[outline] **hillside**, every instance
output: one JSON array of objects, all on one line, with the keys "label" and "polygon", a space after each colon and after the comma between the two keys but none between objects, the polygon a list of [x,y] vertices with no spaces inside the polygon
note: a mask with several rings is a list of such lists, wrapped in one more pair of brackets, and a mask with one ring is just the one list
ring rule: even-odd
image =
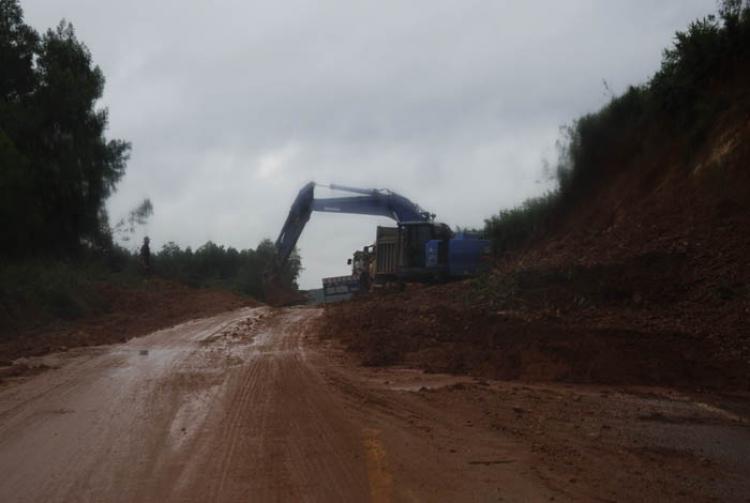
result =
[{"label": "hillside", "polygon": [[746,388],[750,383],[750,197],[750,73],[738,63],[719,78],[706,79],[694,102],[719,104],[693,114],[687,121],[663,112],[648,116],[650,120],[600,133],[591,164],[596,166],[576,188],[575,196],[559,206],[541,231],[519,248],[505,253],[489,276],[461,283],[414,289],[401,294],[380,294],[330,307],[320,329],[324,337],[339,338],[368,365],[407,364],[426,369],[491,377],[541,381],[630,384],[666,384],[689,387]]}]

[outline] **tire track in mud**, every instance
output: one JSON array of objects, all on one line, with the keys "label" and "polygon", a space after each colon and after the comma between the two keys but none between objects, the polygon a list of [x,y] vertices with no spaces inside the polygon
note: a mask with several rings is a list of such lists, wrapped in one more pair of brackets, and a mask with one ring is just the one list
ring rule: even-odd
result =
[{"label": "tire track in mud", "polygon": [[259,373],[259,365],[253,365],[247,373],[245,382],[241,384],[237,394],[231,398],[231,407],[228,419],[228,424],[220,444],[222,452],[219,462],[220,469],[218,482],[208,501],[219,501],[224,493],[232,461],[239,441],[244,420],[244,413],[252,402],[251,398],[258,390],[257,377]]},{"label": "tire track in mud", "polygon": [[[163,383],[163,390],[158,394],[171,403],[167,411],[154,415],[164,419],[157,430],[161,432],[159,444],[162,452],[150,464],[150,468],[140,470],[145,478],[154,473],[161,475],[162,483],[142,486],[133,501],[169,501],[177,499],[176,495],[183,493],[191,478],[199,475],[203,468],[201,461],[207,458],[211,452],[216,411],[226,399],[228,376],[232,376],[235,367],[243,361],[238,356],[252,340],[244,329],[257,321],[259,308],[232,319],[212,330],[198,333],[192,339],[199,346],[173,369],[172,377]],[[194,501],[189,494],[180,501]]]},{"label": "tire track in mud", "polygon": [[260,327],[254,343],[254,350],[241,374],[235,378],[237,391],[227,394],[229,413],[220,423],[223,431],[209,463],[220,467],[206,499],[210,501],[235,501],[252,494],[252,500],[339,501],[368,499],[362,459],[357,465],[358,438],[341,432],[353,430],[338,414],[338,405],[331,402],[322,379],[310,367],[304,356],[301,338],[305,334],[300,328],[310,317],[310,312],[301,310],[279,312]]}]

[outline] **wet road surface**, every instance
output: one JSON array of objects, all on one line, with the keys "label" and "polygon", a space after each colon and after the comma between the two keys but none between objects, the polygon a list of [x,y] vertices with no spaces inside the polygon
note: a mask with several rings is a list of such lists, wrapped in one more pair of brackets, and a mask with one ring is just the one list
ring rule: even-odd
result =
[{"label": "wet road surface", "polygon": [[118,345],[78,349],[39,358],[53,370],[0,386],[0,502],[61,502],[408,501],[747,501],[750,494],[744,473],[750,472],[750,427],[743,398],[714,402],[667,390],[485,382],[465,377],[432,375],[401,368],[363,369],[331,341],[319,342],[312,327],[321,310],[254,308],[190,322]]},{"label": "wet road surface", "polygon": [[340,417],[339,409],[326,393],[321,379],[306,362],[297,325],[307,312],[296,310],[270,320],[266,309],[254,309],[193,322],[120,345],[63,354],[60,367],[0,394],[0,502],[77,501],[314,501],[367,500],[369,488],[365,465],[357,460],[362,448],[358,437]]}]

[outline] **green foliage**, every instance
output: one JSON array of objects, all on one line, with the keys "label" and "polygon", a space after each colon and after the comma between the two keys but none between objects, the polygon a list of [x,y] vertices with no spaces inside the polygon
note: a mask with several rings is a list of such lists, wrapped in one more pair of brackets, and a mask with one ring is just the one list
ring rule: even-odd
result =
[{"label": "green foliage", "polygon": [[110,234],[118,235],[121,240],[125,242],[129,241],[135,232],[137,227],[145,225],[154,212],[152,201],[148,198],[146,198],[129,212],[127,218],[121,218],[110,232]]},{"label": "green foliage", "polygon": [[[90,285],[90,280],[99,274],[98,266],[93,264],[86,268],[60,261],[27,261],[20,263],[9,263],[0,267],[0,298],[6,309],[0,317],[4,322],[0,325],[22,323],[24,331],[39,329],[57,320],[72,320],[88,315],[101,313],[105,308]],[[4,333],[11,332],[13,327],[0,326],[0,330]],[[30,309],[34,316],[26,316],[25,309]]]},{"label": "green foliage", "polygon": [[[58,322],[107,313],[108,306],[93,286],[98,282],[110,283],[129,290],[152,290],[160,288],[160,282],[150,280],[144,273],[139,255],[113,244],[107,251],[85,246],[75,260],[43,259],[17,260],[0,263],[0,337],[14,332],[21,333],[46,329]],[[273,254],[273,243],[266,239],[261,242],[256,249],[238,250],[209,242],[194,251],[189,247],[183,250],[175,243],[167,243],[152,259],[152,274],[176,280],[193,287],[232,291],[264,300],[263,273]],[[281,279],[288,287],[296,288],[296,280],[301,270],[299,255],[295,250]]]},{"label": "green foliage", "polygon": [[[631,86],[623,96],[613,99],[597,113],[588,114],[574,121],[573,125],[563,129],[564,136],[560,145],[560,156],[556,174],[559,186],[559,204],[563,204],[578,197],[581,192],[587,189],[598,180],[606,160],[611,154],[611,149],[617,140],[633,135],[640,135],[643,124],[647,121],[644,115],[648,106],[645,99],[646,92],[643,88]],[[627,161],[621,157],[619,161]]]},{"label": "green foliage", "polygon": [[492,241],[494,252],[498,255],[510,250],[519,248],[543,232],[549,219],[552,215],[559,199],[559,191],[552,191],[543,196],[526,200],[521,206],[508,210],[503,210],[497,215],[485,221],[485,228],[484,235]]},{"label": "green foliage", "polygon": [[[161,251],[152,257],[152,267],[155,273],[165,277],[175,279],[191,286],[234,291],[252,296],[258,299],[264,300],[263,273],[274,252],[273,242],[265,238],[256,249],[238,250],[217,245],[209,241],[194,251],[189,247],[183,250],[177,244],[170,242],[164,245]],[[291,256],[280,280],[286,287],[297,288],[296,280],[302,269],[299,255],[295,249]]]},{"label": "green foliage", "polygon": [[68,256],[80,253],[84,243],[100,245],[112,242],[104,235],[108,230],[104,202],[124,173],[130,147],[127,142],[106,139],[107,111],[94,108],[104,89],[104,77],[100,69],[93,65],[90,53],[84,44],[77,39],[72,25],[63,21],[55,30],[49,30],[41,37],[30,27],[24,24],[22,10],[17,0],[0,0],[0,103],[0,221],[5,231],[0,239],[0,255],[11,257],[50,255]]},{"label": "green foliage", "polygon": [[39,259],[11,261],[0,264],[0,338],[13,334],[19,335],[44,330],[48,330],[60,322],[105,314],[112,308],[96,287],[96,283],[109,283],[127,290],[145,290],[152,291],[160,288],[160,282],[149,281],[141,272],[138,258],[116,245],[112,250],[117,251],[119,268],[115,270],[110,263],[111,257],[103,254],[100,250],[85,249],[77,260]]},{"label": "green foliage", "polygon": [[677,32],[673,47],[664,51],[661,68],[650,81],[647,87],[651,108],[669,113],[682,124],[691,122],[701,115],[705,106],[705,91],[736,71],[745,67],[750,56],[750,0],[723,0],[720,4],[718,17],[711,15],[703,19],[691,22],[686,32]]},{"label": "green foliage", "polygon": [[0,67],[3,71],[0,77],[0,96],[4,97],[11,103],[16,103],[32,92],[35,82],[35,77],[32,66],[34,56],[38,48],[39,36],[33,29],[23,23],[23,11],[16,0],[0,0]]},{"label": "green foliage", "polygon": [[[497,254],[521,247],[550,227],[565,210],[597,184],[612,166],[612,154],[617,151],[618,163],[624,163],[644,146],[646,125],[672,120],[675,130],[683,131],[685,154],[688,159],[700,148],[718,118],[731,104],[725,97],[716,93],[713,87],[724,79],[750,66],[750,0],[722,0],[718,16],[710,16],[690,23],[687,32],[677,32],[673,47],[664,51],[661,68],[646,85],[629,88],[623,95],[614,98],[598,112],[585,115],[563,130],[563,137],[559,144],[559,163],[556,171],[557,189],[541,197],[526,201],[519,207],[501,212],[485,221],[485,232],[492,238]],[[630,150],[623,150],[619,145],[630,145]]]}]

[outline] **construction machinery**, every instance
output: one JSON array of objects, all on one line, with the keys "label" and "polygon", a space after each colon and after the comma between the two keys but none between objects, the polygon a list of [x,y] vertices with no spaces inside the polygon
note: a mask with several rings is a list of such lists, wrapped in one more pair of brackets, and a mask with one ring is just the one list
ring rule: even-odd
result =
[{"label": "construction machinery", "polygon": [[[447,225],[435,222],[435,215],[425,210],[405,197],[386,189],[361,189],[332,184],[323,186],[311,181],[300,190],[290,209],[289,214],[275,244],[274,255],[266,271],[266,278],[273,280],[283,269],[313,211],[370,215],[389,217],[396,221],[397,227],[378,227],[375,244],[364,249],[360,258],[367,258],[367,265],[358,262],[358,257],[354,256],[354,266],[360,270],[352,273],[361,279],[363,270],[375,281],[394,280],[404,282],[437,280],[462,277],[475,274],[487,266],[490,249],[489,241],[462,234],[455,235]],[[316,186],[327,187],[331,189],[356,194],[352,196],[316,199],[313,194]],[[336,282],[336,288],[347,282],[339,277]]]}]

